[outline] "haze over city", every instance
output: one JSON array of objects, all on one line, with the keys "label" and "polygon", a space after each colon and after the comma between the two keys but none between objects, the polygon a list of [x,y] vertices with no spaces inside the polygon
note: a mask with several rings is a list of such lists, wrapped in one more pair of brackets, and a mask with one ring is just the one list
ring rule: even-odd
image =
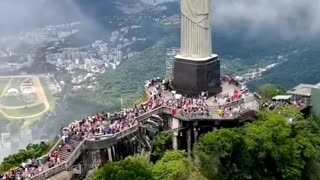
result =
[{"label": "haze over city", "polygon": [[[309,0],[293,3],[289,0],[278,1],[274,0],[271,2],[266,0],[258,1],[236,1],[228,0],[226,1],[215,1],[213,7],[214,25],[218,28],[225,28],[226,30],[235,25],[242,24],[248,29],[249,33],[256,33],[254,32],[273,30],[285,36],[290,37],[298,35],[301,36],[311,36],[319,33],[320,26],[318,20],[320,15],[318,9],[320,5],[319,2]],[[13,30],[17,27],[32,27],[46,24],[47,18],[55,17],[49,20],[53,22],[67,22],[69,18],[85,20],[87,13],[85,9],[80,9],[78,5],[72,1],[65,1],[62,6],[57,3],[51,3],[56,5],[45,11],[40,10],[46,7],[47,0],[35,1],[34,0],[19,2],[5,0],[0,2],[1,14],[0,22],[5,29]],[[160,3],[167,2],[166,0],[159,0],[156,2]],[[40,12],[45,12],[42,16],[38,16]],[[147,3],[153,3],[153,0],[151,1],[146,0]]]}]

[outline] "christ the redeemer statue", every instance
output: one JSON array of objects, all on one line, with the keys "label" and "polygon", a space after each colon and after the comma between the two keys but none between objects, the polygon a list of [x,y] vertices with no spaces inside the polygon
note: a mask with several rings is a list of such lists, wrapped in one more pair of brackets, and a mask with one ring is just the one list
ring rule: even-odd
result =
[{"label": "christ the redeemer statue", "polygon": [[181,56],[190,58],[195,59],[199,59],[208,58],[212,56],[212,42],[211,37],[210,14],[210,0],[181,0]]},{"label": "christ the redeemer statue", "polygon": [[220,78],[220,61],[218,55],[212,53],[212,39],[210,22],[211,16],[211,0],[181,0],[181,45],[180,54],[175,57],[173,69],[173,88],[179,93],[193,97],[199,95],[201,92],[206,91],[211,95],[215,95],[221,92],[222,90]]}]

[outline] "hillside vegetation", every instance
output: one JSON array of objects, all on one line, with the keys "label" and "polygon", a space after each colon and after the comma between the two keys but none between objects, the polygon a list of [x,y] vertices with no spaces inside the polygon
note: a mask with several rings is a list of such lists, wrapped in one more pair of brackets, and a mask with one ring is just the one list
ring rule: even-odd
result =
[{"label": "hillside vegetation", "polygon": [[85,92],[79,95],[93,102],[97,102],[99,104],[103,104],[109,109],[119,109],[121,100],[119,99],[123,99],[123,106],[126,107],[132,106],[143,94],[144,87],[145,81],[157,77],[164,77],[165,73],[165,63],[166,59],[165,54],[166,47],[170,47],[170,44],[175,43],[168,36],[157,43],[157,44],[152,47],[148,48],[143,51],[137,56],[129,60],[115,70],[108,71],[99,77],[99,89],[96,93],[92,94],[91,92]]},{"label": "hillside vegetation", "polygon": [[53,144],[48,144],[42,143],[40,144],[32,144],[29,146],[24,150],[20,150],[19,153],[11,155],[5,158],[4,159],[2,163],[0,165],[0,174],[2,174],[9,170],[13,168],[17,168],[17,167],[21,166],[21,164],[29,160],[30,159],[39,158],[50,150]]},{"label": "hillside vegetation", "polygon": [[319,70],[320,64],[319,57],[320,53],[320,48],[316,44],[311,46],[305,46],[307,48],[294,51],[290,53],[288,57],[289,61],[286,62],[278,66],[273,69],[267,74],[266,74],[261,78],[251,82],[249,84],[251,87],[256,88],[263,84],[277,84],[282,86],[288,89],[292,88],[301,83],[308,83],[315,84],[320,82],[320,75]]}]

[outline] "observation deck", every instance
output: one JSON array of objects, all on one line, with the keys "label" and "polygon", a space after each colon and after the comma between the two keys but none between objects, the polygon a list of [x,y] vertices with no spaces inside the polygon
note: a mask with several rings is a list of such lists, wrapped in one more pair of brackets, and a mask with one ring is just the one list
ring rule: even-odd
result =
[{"label": "observation deck", "polygon": [[[132,125],[122,128],[119,132],[112,134],[94,134],[94,136],[81,138],[83,140],[73,140],[74,150],[70,153],[65,153],[65,150],[61,150],[61,146],[65,143],[62,137],[46,156],[41,157],[41,159],[46,159],[51,156],[52,153],[57,152],[61,153],[63,156],[60,163],[49,169],[47,162],[43,166],[44,170],[29,179],[34,180],[46,179],[63,171],[71,171],[75,162],[80,156],[84,149],[91,150],[107,149],[109,154],[115,153],[114,147],[120,140],[137,132],[142,124],[147,121],[155,115],[161,116],[165,115],[182,122],[180,124],[188,123],[209,122],[231,122],[236,121],[245,122],[248,116],[251,116],[260,109],[261,99],[257,94],[249,92],[235,82],[226,81],[222,83],[222,92],[213,97],[207,98],[203,96],[191,98],[187,98],[177,94],[173,91],[166,90],[160,81],[156,81],[151,85],[146,86],[146,91],[148,98],[144,106],[153,106],[145,112],[134,117]],[[181,107],[166,102],[172,102],[178,103],[182,98],[185,101],[196,102],[190,104],[190,108],[193,111],[188,111],[185,105]],[[153,96],[158,96],[162,98],[155,101]],[[190,142],[188,140],[188,148],[190,151]],[[205,106],[199,105],[198,100]],[[169,127],[174,130],[174,125]],[[184,127],[176,127],[178,129]],[[241,91],[241,97],[239,94]]]}]

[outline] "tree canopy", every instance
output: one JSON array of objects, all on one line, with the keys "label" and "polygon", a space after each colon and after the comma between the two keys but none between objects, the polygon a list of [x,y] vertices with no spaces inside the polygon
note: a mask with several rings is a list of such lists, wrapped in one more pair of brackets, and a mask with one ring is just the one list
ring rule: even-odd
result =
[{"label": "tree canopy", "polygon": [[155,165],[150,164],[148,160],[148,156],[142,155],[130,157],[121,162],[109,164],[97,171],[96,171],[93,180],[100,180],[137,180],[205,180],[205,178],[201,175],[199,171],[192,161],[187,158],[187,153],[180,151],[170,151],[165,154],[162,159],[158,161]]},{"label": "tree canopy", "polygon": [[258,90],[258,92],[262,97],[264,100],[271,100],[274,96],[284,94],[286,93],[286,90],[280,86],[278,86],[270,84],[265,84],[267,85],[262,85]]},{"label": "tree canopy", "polygon": [[51,149],[52,145],[53,144],[48,144],[42,143],[40,144],[31,144],[24,150],[20,150],[19,153],[14,154],[9,156],[5,158],[4,159],[0,166],[0,174],[4,173],[12,168],[14,168],[18,167],[23,163],[30,159],[37,158],[41,157],[42,156],[48,152]]},{"label": "tree canopy", "polygon": [[150,155],[150,161],[154,163],[161,159],[165,154],[167,150],[171,150],[172,148],[172,135],[169,133],[160,133],[153,139],[152,144],[152,151]]},{"label": "tree canopy", "polygon": [[301,115],[297,112],[292,115],[295,119],[294,123],[288,122],[288,112],[294,113],[294,110],[283,109],[275,113],[265,112],[258,120],[258,121],[243,128],[229,129],[207,134],[195,145],[194,152],[199,160],[199,165],[202,173],[209,179],[244,179],[248,178],[259,179],[309,179],[312,174],[307,172],[316,172],[312,169],[317,168],[319,161],[320,131],[318,131],[320,127],[319,121],[315,118],[303,119]]},{"label": "tree canopy", "polygon": [[121,162],[113,163],[107,165],[97,171],[94,176],[93,180],[129,180],[133,179],[138,180],[150,180],[154,179],[152,175],[151,168],[150,170],[149,164],[146,159],[140,156],[135,156],[137,157],[130,157]]},{"label": "tree canopy", "polygon": [[152,171],[154,176],[156,180],[204,180],[207,179],[203,177],[200,173],[197,168],[190,159],[187,158],[187,154],[185,152],[179,151],[171,151],[166,153],[162,159],[153,166]]}]

